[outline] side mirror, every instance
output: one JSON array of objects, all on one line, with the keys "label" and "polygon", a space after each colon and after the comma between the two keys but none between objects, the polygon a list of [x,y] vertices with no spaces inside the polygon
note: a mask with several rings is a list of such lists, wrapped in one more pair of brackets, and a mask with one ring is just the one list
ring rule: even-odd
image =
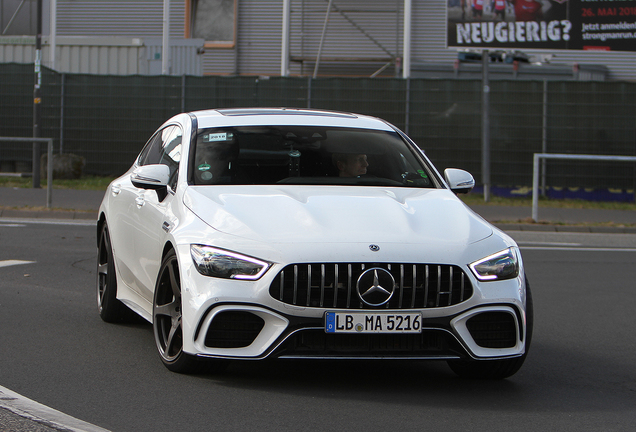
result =
[{"label": "side mirror", "polygon": [[465,194],[471,191],[475,185],[475,181],[472,175],[466,171],[458,169],[451,168],[447,168],[444,172],[445,179],[451,190],[456,194]]},{"label": "side mirror", "polygon": [[170,170],[167,165],[159,164],[154,164],[150,165],[146,165],[136,168],[131,175],[131,181],[134,186],[138,188],[156,190],[166,188],[169,182],[170,174]]}]

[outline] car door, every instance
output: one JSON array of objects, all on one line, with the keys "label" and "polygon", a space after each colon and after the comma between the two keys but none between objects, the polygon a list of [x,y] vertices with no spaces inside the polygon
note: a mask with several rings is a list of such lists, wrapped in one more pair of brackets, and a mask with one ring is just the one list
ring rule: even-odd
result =
[{"label": "car door", "polygon": [[[108,223],[111,227],[112,243],[115,254],[115,265],[122,282],[132,290],[140,294],[142,290],[139,284],[138,277],[140,263],[138,259],[139,250],[134,239],[138,236],[137,232],[140,224],[140,217],[137,201],[144,198],[142,193],[132,184],[129,171],[128,175],[122,176],[112,184],[109,199],[109,216]],[[160,150],[163,145],[162,136],[162,131],[158,131],[147,142],[132,168],[133,170],[141,164],[146,164],[153,160],[160,161]]]},{"label": "car door", "polygon": [[176,189],[183,134],[180,125],[171,125],[159,131],[158,136],[144,158],[140,158],[139,165],[158,164],[167,165],[170,169],[170,184],[167,190],[153,190],[136,188],[135,205],[133,211],[133,223],[135,227],[131,240],[134,244],[136,265],[135,270],[135,278],[140,289],[140,294],[152,303],[155,282],[160,265],[163,246],[167,233],[165,227],[171,223],[165,216],[174,198],[174,193]]}]

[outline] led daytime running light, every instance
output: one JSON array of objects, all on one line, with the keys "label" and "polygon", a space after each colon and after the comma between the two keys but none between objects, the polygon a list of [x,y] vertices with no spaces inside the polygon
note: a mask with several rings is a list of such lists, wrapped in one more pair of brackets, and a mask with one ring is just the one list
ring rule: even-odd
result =
[{"label": "led daytime running light", "polygon": [[270,263],[258,259],[233,252],[220,249],[208,246],[191,244],[191,255],[198,272],[206,276],[245,280],[258,280],[269,269]]},{"label": "led daytime running light", "polygon": [[489,281],[511,279],[518,276],[519,270],[519,260],[515,249],[511,247],[507,249],[491,255],[469,265],[470,268],[478,279],[482,281]]}]

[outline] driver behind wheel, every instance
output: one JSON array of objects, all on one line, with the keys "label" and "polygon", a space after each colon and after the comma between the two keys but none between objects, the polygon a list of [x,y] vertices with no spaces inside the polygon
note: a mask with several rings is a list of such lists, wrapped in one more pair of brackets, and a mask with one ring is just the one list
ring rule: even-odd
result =
[{"label": "driver behind wheel", "polygon": [[340,177],[359,177],[366,174],[367,172],[368,163],[366,154],[358,154],[336,153],[332,156],[333,163],[338,169]]}]

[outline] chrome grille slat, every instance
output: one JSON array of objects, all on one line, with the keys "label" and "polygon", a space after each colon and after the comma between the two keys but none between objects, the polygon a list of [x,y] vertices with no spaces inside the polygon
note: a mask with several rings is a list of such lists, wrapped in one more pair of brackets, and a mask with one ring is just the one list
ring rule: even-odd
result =
[{"label": "chrome grille slat", "polygon": [[[451,306],[465,301],[473,295],[473,289],[470,280],[460,267],[440,264],[384,263],[312,263],[308,264],[293,264],[286,267],[276,276],[270,287],[270,295],[275,299],[287,304],[305,307],[340,309],[376,309],[380,308],[397,309],[434,308]],[[376,267],[383,268],[391,273],[395,282],[394,293],[389,302],[377,307],[368,306],[362,302],[358,295],[356,284],[359,277],[365,270]]]},{"label": "chrome grille slat", "polygon": [[436,306],[434,307],[440,307],[441,286],[441,267],[437,266],[437,287]]},{"label": "chrome grille slat", "polygon": [[404,288],[404,266],[402,263],[400,266],[400,273],[399,294],[399,302],[398,302],[400,309],[402,306]]},{"label": "chrome grille slat", "polygon": [[284,286],[285,275],[283,274],[280,275],[279,294],[279,300],[283,300]]},{"label": "chrome grille slat", "polygon": [[294,277],[293,300],[293,304],[297,304],[298,284],[298,266],[294,264]]},{"label": "chrome grille slat", "polygon": [[449,292],[448,290],[449,297],[448,302],[448,306],[450,306],[452,301],[453,283],[453,269],[452,267],[448,270],[450,270],[449,285]]},{"label": "chrome grille slat", "polygon": [[430,274],[429,265],[425,265],[425,272],[424,293],[424,298],[423,307],[427,307],[428,303],[429,286]]},{"label": "chrome grille slat", "polygon": [[335,263],[334,268],[334,280],[333,284],[334,290],[334,297],[333,304],[337,304],[338,287],[339,281],[339,265]]},{"label": "chrome grille slat", "polygon": [[307,302],[306,306],[308,307],[310,306],[311,292],[312,272],[311,273],[312,267],[310,266],[308,266],[307,289]]},{"label": "chrome grille slat", "polygon": [[321,294],[320,297],[320,306],[322,309],[324,302],[325,280],[325,265],[321,263],[320,283],[320,290]]},{"label": "chrome grille slat", "polygon": [[347,291],[348,295],[347,296],[347,302],[346,309],[350,308],[351,293],[352,283],[352,265],[348,263],[348,274]]},{"label": "chrome grille slat", "polygon": [[[385,308],[389,309],[390,302],[387,302],[385,306]],[[387,268],[390,272],[391,268],[391,264],[388,264]],[[395,295],[395,292],[394,293],[393,291],[393,295]],[[394,286],[394,291],[395,291],[395,287]],[[397,285],[397,280],[396,283]]]},{"label": "chrome grille slat", "polygon": [[417,286],[417,267],[414,263],[413,268],[413,279],[411,287],[412,291],[411,308],[411,309],[415,307],[415,305],[416,289],[412,288]]}]

